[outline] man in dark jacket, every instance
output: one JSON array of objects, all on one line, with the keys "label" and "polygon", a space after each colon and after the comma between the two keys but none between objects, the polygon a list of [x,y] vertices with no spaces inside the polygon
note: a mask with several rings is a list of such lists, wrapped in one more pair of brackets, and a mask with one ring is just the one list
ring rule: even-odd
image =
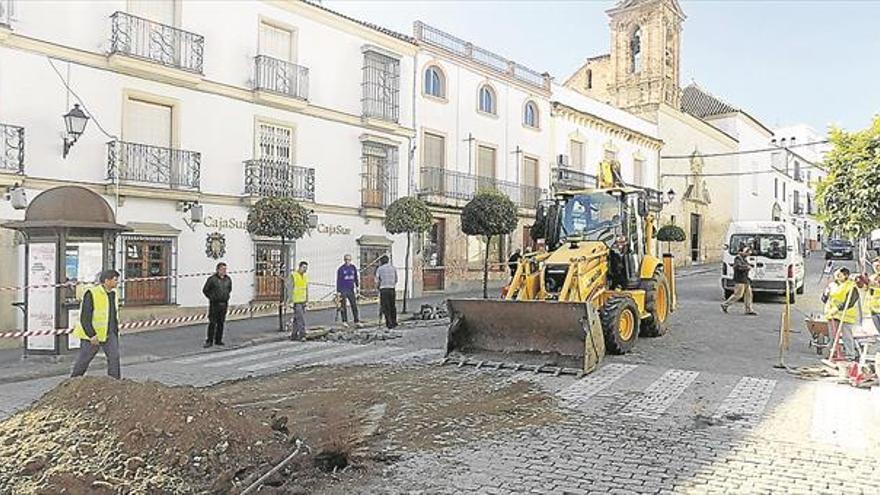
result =
[{"label": "man in dark jacket", "polygon": [[742,244],[737,255],[734,260],[733,267],[733,280],[736,285],[733,293],[721,306],[722,311],[726,313],[730,305],[742,298],[745,306],[745,314],[750,315],[758,315],[752,310],[753,295],[750,283],[749,273],[753,266],[748,259],[751,253],[750,247],[746,244]]},{"label": "man in dark jacket", "polygon": [[214,345],[224,345],[223,338],[224,327],[227,314],[228,303],[232,289],[232,284],[231,279],[227,274],[227,265],[222,262],[217,264],[215,274],[209,277],[203,287],[203,293],[209,301],[209,323],[207,331],[207,337],[204,347],[208,348]]},{"label": "man in dark jacket", "polygon": [[514,277],[520,261],[522,258],[521,250],[518,247],[514,252],[508,259],[508,267],[510,272],[510,276]]}]

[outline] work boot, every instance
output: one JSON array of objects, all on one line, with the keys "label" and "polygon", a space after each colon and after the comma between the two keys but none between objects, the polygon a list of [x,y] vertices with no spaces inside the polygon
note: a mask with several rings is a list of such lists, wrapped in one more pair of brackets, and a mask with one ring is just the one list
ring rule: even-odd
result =
[{"label": "work boot", "polygon": [[751,316],[757,316],[758,314],[758,313],[752,310],[750,310],[745,313],[745,314]]},{"label": "work boot", "polygon": [[207,342],[205,342],[203,346],[205,348],[209,348],[213,346],[213,343],[209,341]]},{"label": "work boot", "polygon": [[726,304],[722,304],[720,305],[722,312],[727,313],[728,313],[728,306]]}]

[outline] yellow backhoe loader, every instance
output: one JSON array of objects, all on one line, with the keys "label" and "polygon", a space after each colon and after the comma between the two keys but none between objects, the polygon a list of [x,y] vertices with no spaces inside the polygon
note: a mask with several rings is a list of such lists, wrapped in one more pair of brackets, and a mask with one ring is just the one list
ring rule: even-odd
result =
[{"label": "yellow backhoe loader", "polygon": [[596,189],[564,190],[538,205],[532,236],[545,241],[546,250],[524,255],[501,300],[448,299],[450,322],[444,363],[581,375],[593,371],[606,353],[623,354],[631,350],[639,336],[660,336],[668,331],[667,321],[676,304],[674,270],[671,255],[659,259],[655,252],[655,215],[663,206],[660,191],[627,186],[621,179],[617,162],[602,162]]}]

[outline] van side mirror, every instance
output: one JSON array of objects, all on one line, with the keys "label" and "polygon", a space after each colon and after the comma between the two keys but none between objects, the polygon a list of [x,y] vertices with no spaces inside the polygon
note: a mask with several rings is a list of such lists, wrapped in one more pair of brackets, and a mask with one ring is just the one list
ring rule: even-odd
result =
[{"label": "van side mirror", "polygon": [[723,250],[727,251],[729,249],[729,245],[727,244],[723,244],[722,247]]}]

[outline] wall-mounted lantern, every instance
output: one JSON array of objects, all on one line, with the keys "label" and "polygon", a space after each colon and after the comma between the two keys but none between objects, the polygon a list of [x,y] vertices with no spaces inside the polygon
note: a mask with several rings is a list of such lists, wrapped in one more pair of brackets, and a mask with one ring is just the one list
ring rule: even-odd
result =
[{"label": "wall-mounted lantern", "polygon": [[66,114],[63,117],[65,124],[67,136],[63,138],[64,143],[63,158],[67,157],[70,149],[83,133],[88,122],[89,118],[83,111],[78,104],[74,104],[74,107]]}]

